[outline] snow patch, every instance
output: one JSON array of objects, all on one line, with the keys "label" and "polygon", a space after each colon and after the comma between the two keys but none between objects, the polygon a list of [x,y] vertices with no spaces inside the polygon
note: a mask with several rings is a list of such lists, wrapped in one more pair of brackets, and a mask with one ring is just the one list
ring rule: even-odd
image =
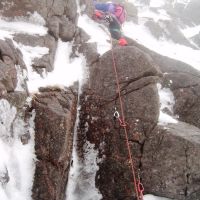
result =
[{"label": "snow patch", "polygon": [[94,150],[94,144],[91,144],[88,140],[84,145],[84,159],[82,160],[78,157],[77,152],[77,127],[79,123],[79,112],[77,112],[77,118],[75,128],[73,149],[71,165],[69,175],[68,183],[66,193],[66,200],[70,199],[71,200],[98,200],[102,199],[102,195],[99,192],[95,185],[95,180],[96,172],[97,172],[99,168],[97,164],[98,160],[98,150]]},{"label": "snow patch", "polygon": [[17,73],[17,88],[16,86],[15,91],[25,91],[24,87],[25,88],[26,75],[24,74],[26,74],[25,70],[22,70],[20,66],[21,65],[15,65],[15,66]]},{"label": "snow patch", "polygon": [[184,29],[181,30],[181,31],[184,35],[186,38],[190,38],[196,35],[200,34],[200,25],[197,26],[189,27],[188,27]]},{"label": "snow patch", "polygon": [[[35,24],[29,22],[21,21],[7,21],[3,20],[0,18],[0,34],[2,38],[7,38],[12,36],[13,34],[20,33],[32,35],[37,35],[42,36],[47,34],[47,28],[41,25]],[[7,33],[9,35],[3,35]]]},{"label": "snow patch", "polygon": [[[36,58],[40,58],[44,55],[48,54],[49,50],[48,48],[44,47],[37,46],[35,47],[27,46],[20,43],[18,43],[14,42],[14,45],[22,52],[23,58],[24,61],[27,67],[27,74],[24,72],[22,73],[24,73],[23,77],[25,78],[27,76],[28,82],[27,80],[27,84],[29,92],[33,92],[32,88],[31,87],[31,83],[34,82],[34,83],[38,80],[42,79],[40,75],[35,71],[34,71],[32,67],[33,61]],[[34,85],[35,91],[37,91],[37,85]],[[19,71],[18,73],[20,73]]]},{"label": "snow patch", "polygon": [[[142,10],[138,13],[138,17],[141,18],[148,18],[152,19],[156,22],[158,22],[160,20],[166,21],[170,21],[171,19],[171,18],[167,13],[165,10],[161,9],[158,10],[158,13],[152,11],[145,7],[139,10]],[[144,21],[142,20],[140,19],[140,21]]]},{"label": "snow patch", "polygon": [[36,12],[35,11],[32,15],[30,12],[28,19],[25,17],[16,18],[14,21],[8,21],[10,20],[5,18],[3,19],[0,15],[0,39],[3,39],[8,38],[12,39],[14,34],[22,33],[23,34],[34,35],[43,36],[47,34],[48,29],[45,27],[44,26],[46,23],[44,19]]},{"label": "snow patch", "polygon": [[11,106],[8,101],[3,99],[4,100],[0,100],[0,114],[1,112],[0,119],[0,137],[1,139],[5,139],[6,141],[6,139],[11,137],[12,135],[11,129],[13,121],[14,121],[16,114],[17,113],[16,108]]},{"label": "snow patch", "polygon": [[157,124],[161,125],[165,125],[171,123],[178,123],[178,121],[170,116],[170,115],[167,114],[162,111],[160,111],[159,119],[159,123]]},{"label": "snow patch", "polygon": [[165,107],[166,108],[171,112],[173,112],[173,107],[175,103],[175,102],[173,94],[169,88],[162,88],[162,90],[160,86],[158,86],[159,88],[159,95],[161,102],[161,109],[162,111]]},{"label": "snow patch", "polygon": [[91,38],[88,42],[96,42],[97,44],[97,50],[100,55],[101,55],[107,51],[111,49],[111,45],[108,41],[110,40],[110,34],[106,27],[97,23],[93,20],[91,19],[86,15],[82,15],[81,17],[80,15],[78,22],[78,26],[84,30]]},{"label": "snow patch", "polygon": [[[0,28],[0,39],[3,40],[6,38],[12,39],[13,37],[11,33],[9,31],[3,30]],[[1,25],[0,24],[0,26],[1,26]]]},{"label": "snow patch", "polygon": [[173,107],[175,103],[174,97],[173,94],[169,88],[161,88],[161,85],[159,84],[156,86],[158,87],[158,91],[160,100],[160,111],[159,120],[158,120],[160,125],[165,125],[169,123],[177,123],[178,121],[164,111],[166,108],[173,116]]},{"label": "snow patch", "polygon": [[183,4],[184,6],[184,10],[186,8],[191,1],[192,0],[173,0],[172,3],[172,7],[175,8],[176,4]]},{"label": "snow patch", "polygon": [[164,6],[166,2],[164,1],[166,0],[151,0],[150,3],[150,7],[152,7],[156,8]]},{"label": "snow patch", "polygon": [[162,197],[155,196],[150,194],[146,194],[148,195],[144,195],[144,200],[170,200],[170,199]]},{"label": "snow patch", "polygon": [[81,55],[78,57],[72,59],[70,58],[72,50],[72,43],[66,42],[62,42],[60,39],[58,42],[54,63],[54,70],[51,72],[47,73],[43,73],[43,77],[42,77],[36,72],[32,69],[32,63],[34,58],[39,58],[48,53],[49,50],[45,47],[35,47],[25,46],[21,44],[19,48],[20,48],[23,54],[24,60],[26,64],[28,67],[28,79],[27,83],[29,91],[30,92],[37,92],[39,87],[57,86],[62,88],[70,86],[76,81],[78,81],[82,82],[86,80],[87,74],[86,70],[84,68],[86,65],[85,57]]}]

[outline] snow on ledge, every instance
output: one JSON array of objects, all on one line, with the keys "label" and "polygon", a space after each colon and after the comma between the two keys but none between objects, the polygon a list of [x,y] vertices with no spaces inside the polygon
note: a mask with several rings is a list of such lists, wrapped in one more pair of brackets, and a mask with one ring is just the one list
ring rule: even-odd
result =
[{"label": "snow on ledge", "polygon": [[48,72],[48,73],[43,72],[43,77],[41,77],[38,73],[33,70],[32,65],[34,58],[40,58],[44,55],[48,54],[49,50],[49,48],[36,46],[36,47],[27,46],[22,44],[18,44],[14,42],[15,46],[20,49],[23,55],[23,58],[26,65],[28,69],[28,75],[27,73],[28,82],[27,80],[28,89],[30,93],[38,92],[38,88],[40,87],[57,86],[62,88],[70,86],[74,84],[74,82],[79,81],[81,85],[87,78],[87,72],[85,68],[86,64],[85,57],[80,54],[75,58],[71,59],[70,57],[72,50],[72,48],[73,44],[69,42],[63,42],[59,39],[58,42],[54,63],[54,69],[52,72]]},{"label": "snow on ledge", "polygon": [[87,42],[96,42],[97,44],[97,50],[100,55],[101,55],[107,51],[111,49],[111,44],[107,41],[110,40],[109,32],[106,27],[97,23],[93,20],[91,19],[86,15],[81,15],[78,20],[78,26],[84,30],[90,37],[91,39]]},{"label": "snow on ledge", "polygon": [[150,194],[146,194],[148,195],[144,195],[144,200],[170,200],[170,199],[162,197],[155,196]]},{"label": "snow on ledge", "polygon": [[[1,39],[5,39],[3,38],[9,37],[9,35],[14,35],[12,34],[20,33],[32,35],[37,35],[42,36],[47,34],[47,28],[42,25],[34,24],[29,22],[21,21],[8,21],[2,20],[0,17],[0,33]],[[6,34],[7,32],[7,35],[3,35]]]},{"label": "snow on ledge", "polygon": [[194,36],[199,34],[200,30],[200,25],[197,26],[189,27],[188,27],[184,29],[181,30],[182,34],[183,33],[186,38],[190,38]]},{"label": "snow on ledge", "polygon": [[160,100],[160,111],[158,123],[160,125],[165,125],[169,123],[177,123],[178,121],[174,118],[165,112],[164,113],[164,109],[168,109],[173,115],[173,107],[175,103],[174,97],[173,94],[169,88],[161,88],[161,85],[159,84],[157,84],[158,92]]}]

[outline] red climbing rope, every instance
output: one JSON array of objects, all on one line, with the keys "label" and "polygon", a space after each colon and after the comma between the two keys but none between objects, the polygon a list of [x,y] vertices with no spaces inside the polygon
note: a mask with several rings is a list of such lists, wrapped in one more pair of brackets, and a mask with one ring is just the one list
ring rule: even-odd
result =
[{"label": "red climbing rope", "polygon": [[129,143],[128,139],[127,124],[125,121],[125,119],[123,105],[120,88],[119,79],[116,65],[115,58],[113,50],[113,45],[111,35],[110,37],[111,43],[111,47],[112,57],[113,67],[115,75],[117,87],[117,90],[119,98],[120,108],[122,117],[120,117],[119,113],[116,111],[115,110],[114,117],[115,117],[119,120],[120,126],[123,127],[125,134],[127,148],[129,156],[133,178],[133,182],[137,199],[138,200],[143,200],[143,194],[144,188],[140,181],[140,178],[138,181],[136,177],[135,167],[133,161],[133,159]]}]

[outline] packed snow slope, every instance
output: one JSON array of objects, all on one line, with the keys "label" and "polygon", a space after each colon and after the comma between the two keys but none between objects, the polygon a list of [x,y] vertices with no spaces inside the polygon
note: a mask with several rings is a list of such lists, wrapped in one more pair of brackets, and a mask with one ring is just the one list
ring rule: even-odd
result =
[{"label": "packed snow slope", "polygon": [[199,70],[200,68],[200,48],[198,40],[200,36],[200,30],[199,21],[200,17],[197,11],[200,6],[200,2],[195,0],[187,1],[182,0],[178,1],[162,0],[159,1],[155,0],[129,0],[129,2],[134,4],[137,8],[138,14],[138,23],[129,22],[125,23],[123,28],[125,35],[137,41],[137,42],[158,53],[184,62],[190,65]]}]

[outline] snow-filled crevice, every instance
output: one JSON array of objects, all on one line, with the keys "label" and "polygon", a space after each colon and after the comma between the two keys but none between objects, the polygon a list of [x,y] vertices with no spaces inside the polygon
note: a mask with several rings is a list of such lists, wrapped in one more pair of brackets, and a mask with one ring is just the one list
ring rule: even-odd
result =
[{"label": "snow-filled crevice", "polygon": [[[77,130],[79,123],[79,113],[80,105],[77,111],[77,117],[75,127],[73,143],[73,148],[72,155],[71,164],[68,181],[66,191],[66,200],[99,200],[103,198],[99,191],[96,187],[95,182],[96,173],[99,168],[97,163],[98,157],[98,150],[94,150],[94,145],[87,141],[83,147],[84,151],[83,158],[79,158],[77,151]],[[93,42],[97,42],[97,50],[100,55],[111,49],[111,44],[107,41],[111,38],[102,25],[100,25],[92,20],[86,15],[81,15],[80,10],[80,5],[78,0],[76,0],[78,10],[76,11],[79,13],[78,26],[84,30],[90,37],[87,43]],[[79,95],[80,97],[81,91],[81,86],[84,84],[81,81]],[[79,105],[79,100],[78,103]]]},{"label": "snow-filled crevice", "polygon": [[21,69],[20,65],[15,65],[15,66],[17,73],[17,85],[15,89],[15,91],[23,91],[27,90],[26,87],[27,86],[26,83],[27,74],[25,70],[23,69]]},{"label": "snow-filled crevice", "polygon": [[[73,148],[71,162],[71,166],[70,168],[68,181],[66,191],[66,200],[98,200],[102,199],[102,196],[98,190],[95,185],[95,181],[96,173],[97,172],[99,168],[97,164],[98,150],[94,150],[94,145],[92,144],[88,141],[84,144],[83,148],[84,150],[84,154],[83,158],[79,158],[77,151],[77,137],[78,139],[77,133],[78,135],[77,128],[78,128],[80,119],[79,120],[79,115],[80,105],[77,111],[77,116],[76,120],[75,127],[73,142]],[[80,95],[80,90],[79,93]]]},{"label": "snow-filled crevice", "polygon": [[172,92],[169,88],[162,88],[160,84],[157,84],[158,92],[160,100],[160,110],[159,119],[158,121],[160,125],[165,125],[169,123],[177,123],[178,121],[176,120],[177,116],[174,116],[173,113],[173,107],[175,103],[174,96]]},{"label": "snow-filled crevice", "polygon": [[[0,200],[31,200],[31,191],[32,187],[35,168],[34,139],[34,122],[33,122],[35,115],[33,111],[32,116],[26,123],[17,113],[17,109],[13,106],[5,99],[1,99],[0,102],[0,155],[1,153],[0,162]],[[26,144],[22,144],[22,138],[25,134],[29,134],[29,138]]]},{"label": "snow-filled crevice", "polygon": [[144,200],[171,200],[168,198],[160,197],[149,194],[145,195],[144,196]]},{"label": "snow-filled crevice", "polygon": [[190,172],[189,161],[189,156],[188,149],[189,151],[188,147],[187,145],[184,151],[185,151],[185,162],[186,174],[185,172],[186,181],[185,192],[184,190],[185,194],[186,198],[188,195],[188,186],[190,183],[190,175],[189,170]]}]

